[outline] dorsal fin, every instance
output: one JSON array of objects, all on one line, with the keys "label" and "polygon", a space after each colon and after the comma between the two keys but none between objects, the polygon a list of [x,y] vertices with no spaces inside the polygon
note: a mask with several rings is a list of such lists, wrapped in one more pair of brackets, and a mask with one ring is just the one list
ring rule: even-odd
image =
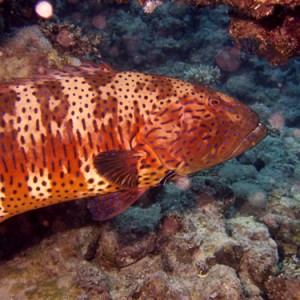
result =
[{"label": "dorsal fin", "polygon": [[115,72],[116,70],[114,69],[109,65],[103,61],[102,61],[99,63],[97,63],[84,59],[81,58],[80,60],[82,63],[82,65],[80,67],[82,66],[88,68],[95,68],[99,70],[100,69],[107,71],[111,71]]},{"label": "dorsal fin", "polygon": [[66,73],[65,72],[74,74],[78,73],[82,74],[83,73],[93,74],[94,73],[104,72],[105,73],[116,72],[116,70],[115,70],[107,64],[102,61],[98,64],[88,60],[84,59],[80,59],[81,63],[81,65],[79,66],[75,66],[68,64],[63,65],[62,69],[59,69],[55,71],[60,72]]},{"label": "dorsal fin", "polygon": [[82,62],[80,66],[74,66],[70,64],[65,64],[60,68],[51,67],[47,67],[42,70],[37,70],[26,78],[18,78],[14,80],[10,80],[5,83],[5,86],[8,87],[12,84],[14,85],[19,84],[17,85],[22,85],[33,81],[38,84],[45,81],[51,81],[73,76],[90,75],[102,73],[112,74],[117,72],[111,67],[102,61],[98,64],[84,59],[80,59],[81,63]]}]

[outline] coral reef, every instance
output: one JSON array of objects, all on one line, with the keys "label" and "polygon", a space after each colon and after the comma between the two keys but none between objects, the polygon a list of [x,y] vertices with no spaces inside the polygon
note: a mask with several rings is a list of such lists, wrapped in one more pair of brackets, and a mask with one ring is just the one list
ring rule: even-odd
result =
[{"label": "coral reef", "polygon": [[[254,0],[248,1],[226,0],[178,0],[176,1],[190,5],[205,6],[210,6],[218,4],[224,4],[230,6],[232,10],[230,13],[230,24],[229,31],[237,44],[240,48],[251,53],[262,57],[266,59],[274,65],[285,64],[291,58],[300,55],[300,21],[298,12],[300,8],[299,2],[295,1],[284,1],[286,0],[276,1],[269,0],[259,1]],[[138,2],[143,5],[146,13],[152,13],[156,7],[162,5],[162,1],[147,0],[139,0]],[[229,70],[234,68],[231,66]]]},{"label": "coral reef", "polygon": [[[59,67],[62,57],[71,57],[84,54],[94,58],[99,54],[116,68],[156,73],[193,80],[186,77],[192,69],[205,75],[204,66],[219,67],[219,80],[209,83],[249,104],[258,112],[262,121],[270,126],[269,136],[255,148],[235,159],[191,177],[181,179],[152,190],[133,207],[114,219],[104,223],[93,223],[84,202],[79,200],[27,213],[0,224],[0,299],[11,299],[196,299],[299,299],[300,287],[299,271],[300,245],[300,126],[299,85],[300,61],[295,59],[281,67],[273,67],[261,59],[243,53],[243,49],[268,59],[274,64],[284,63],[297,54],[297,32],[291,37],[291,24],[297,24],[299,17],[292,15],[299,10],[297,1],[213,1],[213,4],[225,4],[235,8],[230,11],[231,29],[241,49],[235,47],[227,31],[230,20],[226,6],[218,6],[205,9],[202,5],[211,4],[210,0],[196,2],[200,5],[193,9],[179,4],[167,2],[156,8],[152,14],[145,14],[141,7],[132,2],[118,6],[98,1],[56,1],[54,20],[35,27],[24,28],[16,33],[17,38],[1,43],[1,80],[26,76],[49,61]],[[26,17],[26,12],[34,4],[30,1],[10,1],[12,12],[2,6],[5,2],[0,5],[0,31],[36,22],[36,16]],[[87,42],[89,36],[103,38],[99,44],[92,38]],[[23,3],[25,11],[20,10]]]},{"label": "coral reef", "polygon": [[[242,49],[251,53],[265,58],[274,65],[284,64],[292,57],[299,56],[300,50],[300,20],[298,14],[300,7],[299,2],[295,0],[293,1],[282,0],[278,1],[268,0],[260,1],[254,0],[248,1],[226,0],[176,0],[178,2],[190,5],[203,6],[210,6],[218,4],[223,4],[231,6],[229,31],[237,44]],[[22,25],[27,24],[31,24],[36,21],[37,17],[34,11],[34,3],[30,1],[5,1],[2,5],[3,27],[10,28],[12,22],[17,22]],[[89,7],[94,8],[101,4],[99,1],[89,1],[87,5],[70,1],[56,3],[56,7],[57,13],[65,9],[76,4],[81,11],[87,11]],[[148,14],[151,13],[159,7],[168,5],[158,0],[139,0],[138,3],[143,6],[144,13]],[[103,17],[98,19],[94,17],[93,21],[96,28],[104,29],[106,26],[106,19],[103,24]],[[126,0],[115,0],[116,3],[126,3],[131,2]],[[170,39],[169,44],[173,47],[176,43]],[[81,14],[77,13],[77,19],[81,19]],[[176,11],[176,8],[171,9]],[[71,35],[69,30],[68,35]]]},{"label": "coral reef", "polygon": [[66,22],[44,22],[39,25],[40,29],[56,50],[60,53],[66,55],[66,54],[78,57],[89,56],[100,57],[97,47],[98,47],[100,43],[102,38],[100,34],[94,32],[84,35],[81,28],[70,23]]},{"label": "coral reef", "polygon": [[[107,11],[106,18],[106,28],[102,31],[103,39],[99,47],[103,59],[117,68],[144,71],[147,65],[147,71],[175,77],[182,77],[183,73],[193,67],[197,67],[200,65],[206,65],[215,66],[215,57],[218,53],[218,49],[211,46],[209,51],[200,45],[211,45],[214,43],[224,44],[228,36],[226,29],[217,25],[221,24],[225,26],[229,19],[225,8],[215,8],[220,13],[220,17],[216,25],[213,13],[205,16],[201,12],[202,10],[193,11],[186,7],[175,3],[166,3],[155,10],[155,14],[144,14],[140,7],[132,1],[127,7],[129,9],[122,9],[112,12],[105,6],[102,8]],[[208,26],[214,26],[216,34],[212,35],[206,31],[195,33],[189,29],[194,26],[200,28]],[[182,62],[175,64],[171,62],[174,60]]]},{"label": "coral reef", "polygon": [[281,19],[277,20],[274,15],[275,20],[272,22],[277,23],[282,22],[282,24],[270,29],[266,26],[262,25],[263,21],[261,23],[254,20],[244,20],[240,18],[234,17],[231,18],[230,33],[235,40],[238,46],[251,53],[262,57],[266,59],[274,65],[286,64],[289,59],[300,55],[300,32],[299,28],[300,24],[300,18],[291,16],[285,16],[283,23]]},{"label": "coral reef", "polygon": [[300,55],[300,25],[299,12],[300,6],[298,1],[281,0],[277,1],[269,0],[260,1],[254,0],[247,1],[233,0],[201,0],[189,1],[182,1],[189,4],[206,5],[226,4],[232,8],[230,15],[231,20],[229,30],[230,33],[239,47],[247,51],[265,58],[274,65],[285,64],[288,59]]}]

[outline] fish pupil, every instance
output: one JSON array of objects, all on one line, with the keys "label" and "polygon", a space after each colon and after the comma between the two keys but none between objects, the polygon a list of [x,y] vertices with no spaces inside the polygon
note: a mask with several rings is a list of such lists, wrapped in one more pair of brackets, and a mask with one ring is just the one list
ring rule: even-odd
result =
[{"label": "fish pupil", "polygon": [[220,99],[213,97],[212,97],[208,99],[208,104],[210,107],[214,107],[214,108],[220,105],[221,103]]},{"label": "fish pupil", "polygon": [[217,100],[213,100],[212,99],[211,104],[216,105],[220,104],[219,103],[219,101]]}]

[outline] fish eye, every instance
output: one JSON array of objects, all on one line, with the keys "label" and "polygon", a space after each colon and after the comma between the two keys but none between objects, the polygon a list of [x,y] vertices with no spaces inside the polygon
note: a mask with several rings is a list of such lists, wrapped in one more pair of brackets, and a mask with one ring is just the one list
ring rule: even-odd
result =
[{"label": "fish eye", "polygon": [[212,108],[216,108],[220,106],[221,102],[221,99],[219,98],[213,97],[209,97],[208,101],[208,105]]}]

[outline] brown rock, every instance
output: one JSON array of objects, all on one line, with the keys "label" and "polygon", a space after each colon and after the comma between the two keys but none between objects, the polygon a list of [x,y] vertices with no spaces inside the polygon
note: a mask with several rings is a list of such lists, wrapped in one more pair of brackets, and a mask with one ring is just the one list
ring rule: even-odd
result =
[{"label": "brown rock", "polygon": [[182,227],[181,220],[180,216],[178,215],[172,214],[174,215],[169,215],[164,218],[162,222],[161,229],[161,234],[165,236],[171,236],[177,233],[181,228]]},{"label": "brown rock", "polygon": [[283,276],[280,276],[276,277],[270,277],[266,284],[268,299],[272,300],[283,299],[296,300],[300,299],[300,279],[289,279],[283,277]]},{"label": "brown rock", "polygon": [[204,276],[199,277],[195,283],[196,289],[196,294],[193,299],[212,299],[235,300],[240,300],[244,299],[243,294],[241,283],[234,269],[224,265],[216,265],[210,269],[208,273]]},{"label": "brown rock", "polygon": [[100,236],[99,241],[99,247],[98,251],[96,255],[96,260],[99,260],[101,265],[104,265],[110,267],[115,267],[122,268],[136,262],[144,257],[153,251],[155,246],[156,236],[154,233],[150,233],[143,236],[139,236],[136,240],[132,241],[124,241],[124,238],[116,232],[116,230],[108,225],[109,226],[103,226]]},{"label": "brown rock", "polygon": [[176,281],[175,283],[171,284],[169,279],[167,275],[161,271],[157,271],[159,272],[154,273],[145,279],[137,288],[132,295],[133,299],[137,299],[160,300],[187,300],[191,299],[189,294],[186,288],[182,282]]}]

